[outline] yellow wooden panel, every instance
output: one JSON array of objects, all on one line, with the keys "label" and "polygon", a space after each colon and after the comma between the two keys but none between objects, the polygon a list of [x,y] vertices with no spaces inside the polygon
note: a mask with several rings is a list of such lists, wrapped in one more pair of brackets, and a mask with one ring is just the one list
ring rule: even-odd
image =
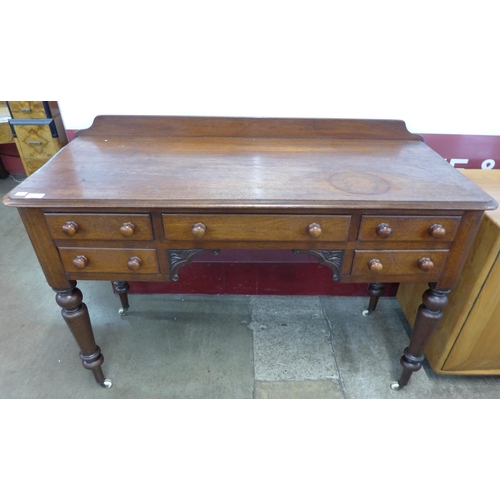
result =
[{"label": "yellow wooden panel", "polygon": [[14,128],[17,136],[16,143],[20,152],[24,158],[39,159],[43,159],[47,160],[53,156],[59,149],[53,138],[49,125],[16,125]]},{"label": "yellow wooden panel", "polygon": [[[473,246],[457,284],[450,294],[448,306],[444,309],[444,316],[426,349],[425,353],[431,365],[436,372],[462,374],[500,374],[500,345],[499,336],[500,315],[499,311],[500,291],[500,265],[497,260],[500,253],[500,210],[486,212],[483,218]],[[428,286],[421,284],[401,284],[398,291],[397,298],[409,322],[413,325],[422,294]],[[500,201],[500,171],[478,171],[462,171],[468,177],[490,194]]]},{"label": "yellow wooden panel", "polygon": [[445,371],[482,370],[497,370],[500,374],[500,262],[499,258],[500,250],[498,243],[500,238],[497,238],[497,251],[495,263],[491,269],[484,284],[477,297],[469,315],[466,320],[443,368]]},{"label": "yellow wooden panel", "polygon": [[9,124],[8,121],[1,121],[0,119],[0,144],[4,144],[13,142],[13,137],[11,129]]},{"label": "yellow wooden panel", "polygon": [[47,160],[43,159],[25,159],[21,157],[22,161],[25,171],[28,176],[32,174],[40,168],[45,164]]},{"label": "yellow wooden panel", "polygon": [[43,118],[47,118],[47,114],[43,105],[43,101],[9,101],[9,104],[13,118],[20,119],[28,119]]},{"label": "yellow wooden panel", "polygon": [[11,129],[9,123],[10,115],[5,101],[0,101],[0,144],[4,144],[13,142],[13,137]]},{"label": "yellow wooden panel", "polygon": [[[489,194],[500,203],[500,170],[489,170],[468,169],[459,171],[464,175]],[[500,228],[500,209],[495,209],[497,210],[487,212],[489,218],[495,222]]]}]

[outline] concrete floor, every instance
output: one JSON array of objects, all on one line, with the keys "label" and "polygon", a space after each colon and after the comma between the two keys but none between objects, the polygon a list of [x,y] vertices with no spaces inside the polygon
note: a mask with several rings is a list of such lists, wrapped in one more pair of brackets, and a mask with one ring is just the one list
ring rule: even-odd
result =
[{"label": "concrete floor", "polygon": [[[361,315],[368,299],[359,297],[208,296],[192,295],[130,295],[131,308],[127,316],[118,315],[119,301],[113,293],[109,282],[80,281],[79,286],[89,308],[97,342],[105,355],[104,372],[113,382],[113,388],[105,390],[95,383],[92,374],[81,367],[77,346],[62,319],[52,291],[46,282],[16,210],[0,207],[0,398],[340,398],[404,399],[411,398],[500,398],[499,377],[437,376],[427,364],[413,376],[408,386],[402,391],[392,391],[388,385],[400,375],[399,358],[408,341],[410,328],[395,298],[381,298],[376,313],[368,317]],[[0,180],[1,197],[16,185],[13,178]]]}]

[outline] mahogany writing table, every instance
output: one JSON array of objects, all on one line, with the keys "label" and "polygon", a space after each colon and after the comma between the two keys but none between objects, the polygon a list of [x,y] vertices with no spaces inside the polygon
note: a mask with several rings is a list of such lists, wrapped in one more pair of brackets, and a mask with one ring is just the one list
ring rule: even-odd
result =
[{"label": "mahogany writing table", "polygon": [[111,385],[102,372],[103,355],[96,344],[87,309],[76,281],[84,279],[113,281],[124,311],[128,306],[128,281],[167,281],[179,279],[179,269],[201,252],[229,249],[285,249],[312,254],[332,270],[335,281],[370,283],[370,303],[366,313],[373,311],[386,282],[429,282],[429,289],[424,293],[410,342],[401,359],[403,372],[393,388],[405,387],[412,373],[422,367],[424,348],[441,317],[448,293],[458,279],[484,210],[497,208],[496,202],[424,144],[419,136],[409,133],[402,121],[370,120],[98,116],[90,128],[83,131],[44,166],[4,198],[5,205],[17,207],[48,282],[55,292],[62,314],[79,347],[83,366],[92,371],[97,382],[106,387]]}]

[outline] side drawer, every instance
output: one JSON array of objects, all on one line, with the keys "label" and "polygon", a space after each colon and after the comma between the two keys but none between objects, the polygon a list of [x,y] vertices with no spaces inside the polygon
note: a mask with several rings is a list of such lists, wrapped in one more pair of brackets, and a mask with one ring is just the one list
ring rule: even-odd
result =
[{"label": "side drawer", "polygon": [[51,234],[54,239],[83,240],[97,240],[101,239],[110,240],[153,240],[153,233],[150,214],[76,214],[44,214]]},{"label": "side drawer", "polygon": [[60,146],[54,134],[55,126],[53,120],[39,120],[35,123],[26,123],[25,125],[23,120],[12,120],[11,125],[14,130],[17,139],[16,143],[22,156],[27,159],[35,159],[47,161],[59,151]]},{"label": "side drawer", "polygon": [[27,175],[31,175],[32,174],[44,165],[47,161],[47,159],[41,159],[23,158],[23,162],[25,170]]},{"label": "side drawer", "polygon": [[448,250],[435,250],[431,251],[421,250],[415,250],[407,251],[404,250],[400,251],[355,251],[353,265],[351,275],[369,275],[373,276],[373,280],[377,282],[377,276],[390,275],[435,275],[440,273],[443,268],[448,254]]},{"label": "side drawer", "polygon": [[48,102],[40,101],[9,101],[8,103],[12,117],[16,119],[28,119],[47,118],[51,117],[50,109],[48,106]]},{"label": "side drawer", "polygon": [[13,142],[13,136],[12,131],[8,122],[8,120],[6,117],[0,116],[0,144],[5,144]]},{"label": "side drawer", "polygon": [[434,217],[408,216],[406,217],[362,216],[358,237],[358,241],[378,241],[382,240],[393,241],[453,241],[461,219],[459,216],[451,217]]},{"label": "side drawer", "polygon": [[68,272],[100,273],[147,274],[155,274],[159,273],[159,269],[157,253],[156,249],[117,249],[95,248],[59,248],[59,252],[64,268]]},{"label": "side drawer", "polygon": [[163,223],[166,240],[192,241],[198,239],[213,241],[326,241],[331,242],[347,240],[350,222],[350,216],[306,216],[294,215],[290,216],[270,215],[177,215],[163,214]]}]

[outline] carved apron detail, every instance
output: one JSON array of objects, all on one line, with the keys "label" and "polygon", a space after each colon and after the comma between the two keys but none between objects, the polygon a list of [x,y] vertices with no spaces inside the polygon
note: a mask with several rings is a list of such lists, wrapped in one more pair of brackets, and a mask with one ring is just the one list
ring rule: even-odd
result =
[{"label": "carved apron detail", "polygon": [[190,262],[198,255],[204,252],[213,252],[216,256],[221,251],[217,250],[193,249],[179,249],[177,250],[168,250],[167,253],[169,264],[169,273],[171,281],[178,281],[179,279],[178,271],[185,265]]},{"label": "carved apron detail", "polygon": [[335,281],[340,281],[341,272],[344,254],[344,250],[293,250],[294,255],[298,255],[301,253],[305,253],[310,254],[317,258],[321,264],[325,265],[333,271],[332,278]]}]

